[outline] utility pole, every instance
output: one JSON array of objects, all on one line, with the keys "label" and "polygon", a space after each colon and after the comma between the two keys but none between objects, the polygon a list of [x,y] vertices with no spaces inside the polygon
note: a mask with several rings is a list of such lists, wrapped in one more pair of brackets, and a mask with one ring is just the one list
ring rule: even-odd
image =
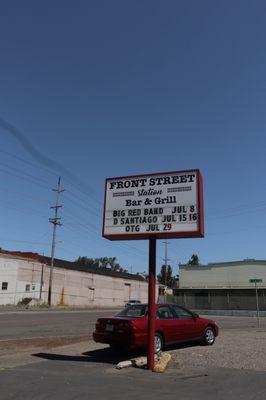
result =
[{"label": "utility pole", "polygon": [[168,267],[168,261],[170,261],[170,259],[168,259],[168,247],[167,247],[169,243],[168,242],[167,240],[163,242],[165,245],[165,256],[164,260],[165,270],[165,289],[164,296],[165,300],[164,300],[166,304],[166,293],[167,283]]},{"label": "utility pole", "polygon": [[41,271],[40,286],[39,299],[41,303],[42,298],[42,294],[43,282],[44,266],[44,262],[42,261]]},{"label": "utility pole", "polygon": [[59,176],[58,180],[57,189],[51,189],[57,193],[55,206],[49,207],[55,211],[54,218],[49,218],[49,222],[53,224],[52,240],[51,249],[51,253],[50,274],[49,279],[48,300],[48,305],[51,306],[52,283],[53,279],[54,254],[55,252],[56,234],[56,230],[57,226],[61,226],[62,225],[60,221],[61,219],[58,215],[58,209],[62,207],[63,206],[59,204],[60,195],[64,190],[61,189],[61,177]]}]

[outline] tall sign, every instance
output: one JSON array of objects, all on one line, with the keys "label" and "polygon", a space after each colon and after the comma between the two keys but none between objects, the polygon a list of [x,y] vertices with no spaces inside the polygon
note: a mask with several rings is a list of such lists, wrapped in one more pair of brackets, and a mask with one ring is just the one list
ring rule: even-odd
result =
[{"label": "tall sign", "polygon": [[204,237],[203,214],[202,187],[202,179],[199,170],[188,170],[154,174],[125,177],[111,178],[106,180],[105,197],[103,236],[111,240],[136,240],[148,239],[151,235],[155,235],[157,239],[169,238]]},{"label": "tall sign", "polygon": [[154,366],[154,348],[156,321],[155,288],[156,276],[156,239],[187,238],[204,237],[202,178],[199,169],[179,171],[133,176],[110,178],[106,179],[103,226],[103,237],[112,240],[149,240],[149,284],[148,317],[148,368],[152,370]]}]

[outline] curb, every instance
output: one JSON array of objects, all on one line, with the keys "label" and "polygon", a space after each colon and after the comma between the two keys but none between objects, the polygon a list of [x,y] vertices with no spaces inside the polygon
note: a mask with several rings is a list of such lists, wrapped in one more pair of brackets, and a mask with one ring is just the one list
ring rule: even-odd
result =
[{"label": "curb", "polygon": [[[116,365],[116,369],[120,369],[132,367],[139,368],[146,368],[147,366],[147,357],[139,357],[137,358],[120,362]],[[161,373],[165,371],[167,367],[167,366],[170,361],[172,357],[169,353],[162,353],[159,355],[155,355],[155,366],[152,372],[156,372]]]}]

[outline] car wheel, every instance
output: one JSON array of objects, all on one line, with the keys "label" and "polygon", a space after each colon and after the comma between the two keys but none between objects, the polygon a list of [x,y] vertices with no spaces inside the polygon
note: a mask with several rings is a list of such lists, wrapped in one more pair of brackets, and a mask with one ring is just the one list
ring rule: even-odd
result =
[{"label": "car wheel", "polygon": [[162,334],[160,334],[156,332],[155,335],[154,351],[155,353],[156,354],[163,350],[163,339],[161,335]]},{"label": "car wheel", "polygon": [[208,326],[205,331],[203,339],[203,344],[206,345],[213,345],[215,341],[215,333],[214,329],[210,326]]}]

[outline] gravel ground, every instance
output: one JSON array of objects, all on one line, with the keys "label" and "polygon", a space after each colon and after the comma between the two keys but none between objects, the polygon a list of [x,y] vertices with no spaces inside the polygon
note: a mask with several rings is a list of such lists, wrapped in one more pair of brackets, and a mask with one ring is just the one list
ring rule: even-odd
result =
[{"label": "gravel ground", "polygon": [[[181,371],[184,369],[196,367],[201,368],[207,367],[220,368],[229,368],[260,371],[266,371],[266,329],[259,329],[235,330],[221,330],[213,346],[192,345],[185,347],[167,349],[167,352],[171,354],[172,360],[169,366],[170,369],[177,369]],[[45,361],[32,355],[35,353],[44,352],[48,354],[62,354],[67,357],[73,357],[73,361],[79,361],[80,357],[85,361],[100,363],[111,366],[124,359],[122,355],[117,354],[116,356],[110,351],[108,346],[104,345],[98,344],[90,340],[81,340],[79,343],[75,343],[67,341],[61,343],[50,340],[38,343],[32,342],[32,347],[25,346],[23,341],[12,348],[8,347],[4,348],[0,348],[0,369],[13,368],[19,365],[23,365]]]},{"label": "gravel ground", "polygon": [[172,356],[172,366],[178,367],[180,368],[189,366],[198,367],[217,367],[254,370],[261,371],[266,371],[266,329],[253,329],[255,330],[241,331],[221,331],[213,346],[193,346],[168,351]]}]

